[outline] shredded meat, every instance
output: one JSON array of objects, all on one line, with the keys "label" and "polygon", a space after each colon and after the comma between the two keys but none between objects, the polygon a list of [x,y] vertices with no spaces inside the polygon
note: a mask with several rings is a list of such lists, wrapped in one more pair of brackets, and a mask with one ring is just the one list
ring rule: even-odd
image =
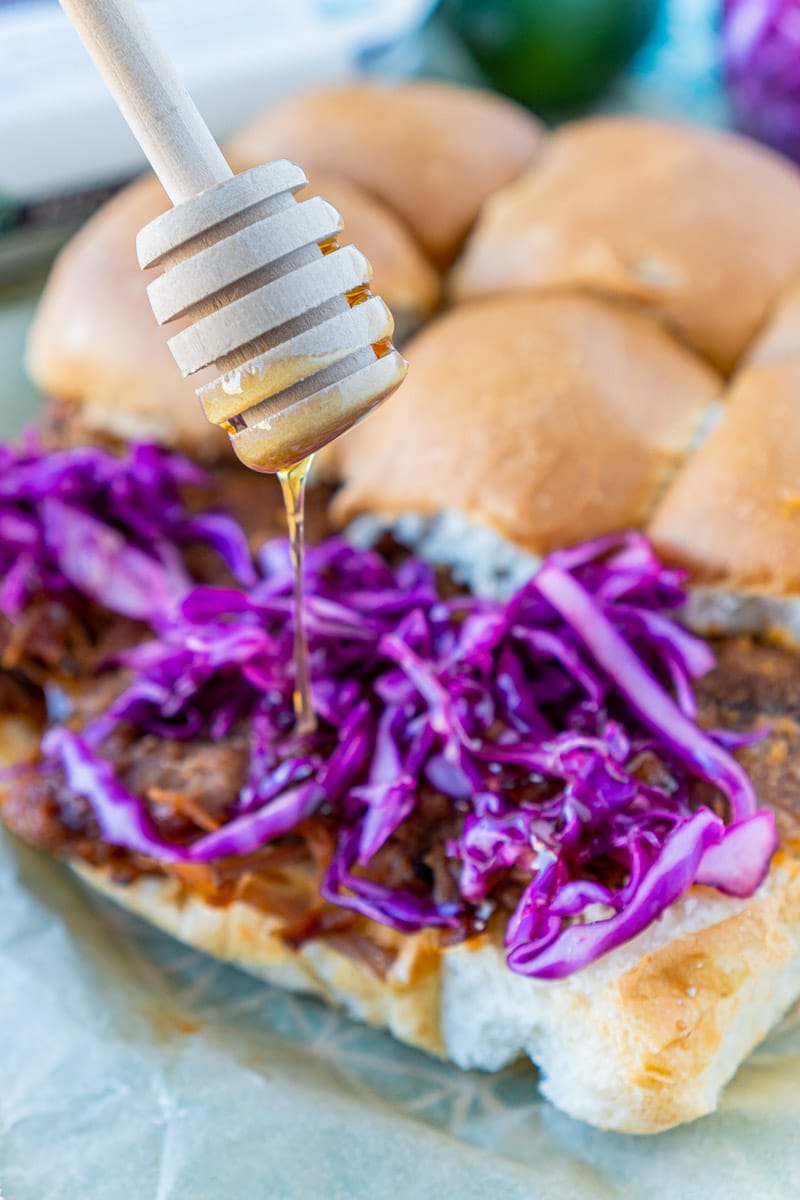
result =
[{"label": "shredded meat", "polygon": [[42,692],[22,672],[0,671],[0,713],[27,717],[35,724],[40,724],[45,718],[45,704]]},{"label": "shredded meat", "polygon": [[[219,741],[173,741],[152,736],[136,737],[132,730],[119,729],[102,745],[103,756],[113,763],[119,780],[128,791],[145,799],[158,833],[178,843],[218,827],[225,819],[244,782],[249,758],[246,734],[238,731]],[[73,851],[75,841],[95,840],[101,837],[89,803],[71,793],[58,771],[46,776],[32,770],[13,782],[12,796],[0,801],[5,822],[25,839],[48,850]],[[43,810],[41,826],[24,812],[27,808]]]},{"label": "shredded meat", "polygon": [[149,736],[130,739],[127,744],[115,749],[113,756],[119,777],[128,790],[149,800],[152,814],[159,831],[171,840],[182,840],[200,830],[207,831],[218,828],[224,821],[245,782],[249,758],[248,739],[242,731],[217,742],[180,742]]},{"label": "shredded meat", "polygon": [[767,728],[770,734],[736,755],[751,777],[761,802],[774,810],[781,837],[787,842],[800,840],[800,655],[776,646],[761,644],[747,638],[720,639],[714,646],[719,665],[697,685],[700,723],[707,727],[721,727],[743,732]]},{"label": "shredded meat", "polygon": [[[286,518],[278,478],[245,469],[231,456],[230,462],[218,465],[209,472],[211,479],[211,490],[202,493],[206,507],[220,507],[231,513],[246,532],[254,549],[268,539],[283,537],[287,534]],[[333,489],[326,484],[317,484],[308,489],[305,514],[306,540],[310,544],[324,540],[332,531],[328,515],[328,508]]]},{"label": "shredded meat", "polygon": [[5,785],[0,796],[0,816],[8,828],[23,840],[52,854],[78,857],[94,865],[109,867],[116,882],[127,883],[146,873],[160,873],[158,867],[122,849],[107,845],[102,839],[88,803],[68,790],[61,782],[29,772]]},{"label": "shredded meat", "polygon": [[23,672],[33,682],[43,684],[57,674],[63,677],[75,678],[94,674],[102,663],[125,648],[142,640],[146,628],[141,623],[109,613],[89,600],[74,596],[68,599],[34,598],[20,619],[13,625],[6,617],[0,617],[0,667],[7,671]]},{"label": "shredded meat", "polygon": [[[335,823],[331,815],[317,814],[289,836],[252,855],[209,864],[162,866],[103,844],[89,804],[68,791],[62,777],[22,773],[0,798],[0,811],[6,824],[23,839],[52,853],[80,856],[91,862],[110,866],[117,880],[131,879],[144,872],[166,872],[177,876],[188,890],[219,906],[243,899],[282,921],[282,936],[295,947],[310,939],[323,939],[384,977],[394,958],[394,950],[381,941],[363,918],[322,901],[318,888],[335,846]],[[715,645],[720,665],[698,685],[701,724],[745,731],[770,726],[770,736],[739,753],[764,803],[775,809],[784,839],[800,838],[800,656],[744,639],[730,639]],[[103,746],[126,788],[147,799],[152,817],[162,835],[181,842],[215,828],[227,817],[245,779],[249,756],[246,730],[239,729],[218,740],[171,741],[152,736],[137,737],[122,727]],[[456,864],[445,855],[446,840],[458,836],[462,817],[449,800],[427,789],[414,813],[375,856],[366,873],[376,881],[445,902],[458,900]],[[103,711],[127,680],[124,671],[102,673],[73,699],[73,717],[79,724]],[[510,870],[498,882],[491,897],[502,909],[513,910],[525,881]],[[664,783],[662,765],[644,756],[637,773],[652,782]],[[473,930],[464,926],[442,940],[461,939]]]},{"label": "shredded meat", "polygon": [[459,837],[463,817],[454,807],[452,801],[427,788],[422,794],[414,812],[374,856],[365,875],[385,885],[433,897],[437,903],[458,899],[457,872],[453,860],[447,860],[444,852],[446,839]]},{"label": "shredded meat", "polygon": [[81,405],[77,400],[60,397],[48,398],[39,422],[39,430],[45,447],[52,450],[97,445],[112,451],[120,449],[120,442],[99,430],[86,427],[81,418]]},{"label": "shredded meat", "polygon": [[[269,538],[286,536],[286,524],[279,486],[276,478],[245,469],[230,451],[222,461],[204,467],[211,480],[211,488],[187,489],[187,499],[193,508],[219,508],[230,512],[241,525],[254,547]],[[52,450],[95,444],[113,452],[120,452],[125,446],[118,439],[82,424],[80,404],[63,398],[50,398],[44,411],[41,431],[44,444]],[[309,543],[321,540],[332,532],[326,511],[333,490],[325,484],[312,487],[307,497],[306,530]],[[206,580],[207,569],[219,576],[219,563],[215,556],[204,556],[202,550],[192,566],[199,567],[199,578]]]},{"label": "shredded meat", "polygon": [[[322,901],[319,887],[336,845],[335,820],[320,812],[288,836],[253,855],[206,864],[164,866],[104,844],[89,804],[71,793],[58,773],[46,777],[25,771],[0,793],[0,817],[22,839],[51,853],[73,856],[110,867],[116,880],[125,881],[150,872],[174,875],[186,889],[217,906],[243,900],[280,920],[283,939],[295,947],[320,938],[384,978],[394,960],[393,945],[360,916]],[[102,713],[130,679],[125,670],[102,668],[114,652],[143,638],[144,627],[109,615],[87,601],[36,600],[16,627],[0,622],[0,709],[43,716],[41,684],[48,683],[48,700],[61,687],[59,702],[78,728]],[[800,656],[746,639],[724,639],[714,646],[720,665],[697,685],[701,724],[745,731],[770,725],[768,738],[739,753],[764,803],[775,809],[783,839],[800,839]],[[126,788],[145,799],[160,834],[181,843],[218,827],[229,815],[246,777],[249,757],[248,732],[241,727],[220,740],[172,741],[120,728],[102,748]],[[446,840],[458,837],[463,817],[447,798],[426,788],[416,810],[372,860],[364,874],[375,881],[445,903],[458,901],[457,864],[445,854]],[[285,521],[277,482],[244,470],[233,462],[212,469],[212,504],[230,510],[244,527],[254,547],[266,538],[285,535]],[[197,547],[188,554],[188,567],[203,582],[228,583],[225,569],[213,552]],[[316,487],[310,493],[307,520],[310,542],[330,533],[326,513],[330,490]],[[514,910],[526,880],[512,869],[499,878],[491,895],[496,906]],[[69,444],[75,415],[53,405],[47,434],[52,444]],[[663,765],[652,755],[644,755],[635,768],[643,780],[668,787]],[[387,539],[380,548],[392,562],[405,553]],[[470,935],[471,925],[443,935],[443,942]],[[197,504],[209,505],[208,492],[197,492]],[[439,584],[451,595],[455,586],[444,577]],[[718,804],[711,792],[696,799]]]}]

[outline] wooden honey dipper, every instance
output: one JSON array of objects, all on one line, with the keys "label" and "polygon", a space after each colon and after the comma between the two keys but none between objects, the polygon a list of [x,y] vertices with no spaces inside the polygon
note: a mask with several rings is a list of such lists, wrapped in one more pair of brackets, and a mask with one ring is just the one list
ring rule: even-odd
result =
[{"label": "wooden honey dipper", "polygon": [[283,471],[306,458],[360,420],[395,389],[405,376],[407,364],[392,345],[393,319],[384,302],[370,291],[371,269],[364,255],[353,246],[340,247],[335,239],[343,224],[337,211],[319,196],[298,203],[294,194],[308,182],[300,168],[287,161],[277,161],[234,175],[200,114],[150,30],[135,0],[60,0],[174,206],[149,224],[137,236],[137,250],[141,268],[162,266],[163,272],[147,289],[157,321],[164,325],[182,316],[193,322],[168,341],[176,363],[186,377],[214,363],[220,375],[196,390],[208,419],[227,431],[240,461],[258,471]]},{"label": "wooden honey dipper", "polygon": [[364,417],[402,382],[408,366],[392,345],[393,319],[384,302],[370,292],[371,269],[365,257],[353,246],[340,247],[335,239],[343,224],[336,210],[319,197],[297,202],[294,193],[308,182],[301,169],[287,161],[270,162],[235,177],[192,100],[154,38],[135,0],[60,0],[174,206],[138,233],[137,248],[141,268],[162,266],[164,272],[146,289],[159,324],[186,317],[191,323],[168,342],[181,372],[188,376],[214,363],[220,375],[197,390],[208,419],[225,429],[240,460],[254,470],[279,473],[287,514],[294,571],[295,705],[298,733],[314,729],[308,652],[303,617],[303,505],[310,455]]}]

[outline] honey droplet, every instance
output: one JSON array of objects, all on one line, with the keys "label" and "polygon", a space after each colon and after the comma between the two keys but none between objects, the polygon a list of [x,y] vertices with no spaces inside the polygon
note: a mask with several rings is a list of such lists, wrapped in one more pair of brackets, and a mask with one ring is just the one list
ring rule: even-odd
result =
[{"label": "honey droplet", "polygon": [[304,567],[305,545],[304,517],[306,484],[313,460],[312,455],[293,466],[278,472],[286,512],[294,581],[293,594],[294,620],[294,650],[295,676],[293,697],[297,734],[312,733],[316,727],[311,691],[311,681],[306,624],[304,614]]}]

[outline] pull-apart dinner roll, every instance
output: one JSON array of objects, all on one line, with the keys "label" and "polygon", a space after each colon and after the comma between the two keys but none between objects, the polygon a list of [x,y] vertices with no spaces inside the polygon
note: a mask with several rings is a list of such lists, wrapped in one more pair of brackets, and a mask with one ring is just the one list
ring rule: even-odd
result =
[{"label": "pull-apart dinner roll", "polygon": [[564,127],[551,138],[530,171],[489,200],[457,268],[453,290],[462,299],[512,290],[567,288],[629,299],[659,316],[720,370],[730,372],[753,338],[781,291],[800,270],[800,176],[794,166],[756,143],[726,133],[635,118],[613,117],[580,121]]},{"label": "pull-apart dinner roll", "polygon": [[424,80],[400,84],[373,81],[301,96],[255,120],[229,143],[234,156],[256,161],[289,156],[308,169],[334,170],[355,182],[399,215],[434,262],[443,266],[452,261],[488,195],[517,177],[535,158],[543,141],[542,126],[528,111],[492,92]]},{"label": "pull-apart dinner roll", "polygon": [[363,512],[395,517],[410,512],[432,515],[450,508],[537,554],[602,533],[641,525],[660,491],[689,450],[721,388],[718,376],[647,317],[603,301],[578,297],[516,297],[487,300],[455,309],[423,331],[407,348],[413,368],[394,401],[340,441],[336,459],[345,485],[335,501],[335,516],[344,522]]}]

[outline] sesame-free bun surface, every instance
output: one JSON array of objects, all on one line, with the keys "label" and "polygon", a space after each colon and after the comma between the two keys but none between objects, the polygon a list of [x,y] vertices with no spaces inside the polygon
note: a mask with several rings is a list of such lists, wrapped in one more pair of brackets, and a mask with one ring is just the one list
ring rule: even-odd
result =
[{"label": "sesame-free bun surface", "polygon": [[412,369],[394,400],[338,442],[336,461],[345,484],[334,503],[337,520],[345,521],[365,511],[393,517],[409,511],[430,515],[451,508],[537,553],[613,530],[641,526],[657,493],[686,452],[721,384],[716,374],[647,317],[589,297],[511,296],[458,307],[427,327],[406,348]]},{"label": "sesame-free bun surface", "polygon": [[152,440],[190,452],[203,460],[229,453],[227,436],[205,419],[195,394],[195,383],[182,377],[167,346],[167,333],[157,325],[145,291],[150,274],[141,272],[136,259],[135,236],[140,228],[169,206],[159,182],[149,175],[125,189],[96,213],[62,251],[51,272],[30,333],[27,355],[28,372],[45,396],[67,402],[87,437]]},{"label": "sesame-free bun surface", "polygon": [[543,140],[541,124],[524,109],[489,91],[430,81],[403,83],[368,82],[300,96],[256,119],[228,144],[233,155],[255,161],[287,157],[312,173],[316,169],[334,170],[358,184],[397,212],[435,263],[446,264],[453,259],[488,195],[520,174],[536,155]]},{"label": "sesame-free bun surface", "polygon": [[721,422],[672,483],[655,511],[649,531],[658,549],[666,558],[689,567],[695,580],[777,593],[796,593],[800,588],[800,359],[744,369],[732,387]]},{"label": "sesame-free bun surface", "polygon": [[784,291],[766,323],[753,344],[749,347],[746,359],[746,365],[765,365],[784,362],[793,362],[800,363],[800,280],[793,280],[792,284]]},{"label": "sesame-free bun surface", "polygon": [[768,149],[732,134],[632,117],[607,117],[574,122],[550,137],[533,169],[490,199],[468,243],[454,280],[455,294],[464,298],[514,289],[571,288],[628,298],[654,310],[721,371],[730,371],[759,330],[771,304],[800,269],[800,175],[795,167]]},{"label": "sesame-free bun surface", "polygon": [[[231,455],[228,436],[205,418],[194,388],[217,374],[213,367],[184,380],[169,350],[166,340],[189,322],[178,321],[159,328],[144,289],[155,273],[139,270],[134,241],[139,230],[169,205],[155,177],[147,176],[126,188],[94,215],[58,256],[46,286],[30,335],[27,358],[30,375],[45,395],[70,405],[84,435],[129,440],[144,438],[179,448],[204,461]],[[357,185],[334,173],[318,172],[300,199],[319,192],[338,209],[346,225],[339,242],[355,242],[370,260],[374,274],[373,288],[383,296],[396,318],[398,336],[405,336],[429,314],[438,301],[440,278],[400,219]],[[237,172],[256,164],[242,158],[231,160]]]}]

